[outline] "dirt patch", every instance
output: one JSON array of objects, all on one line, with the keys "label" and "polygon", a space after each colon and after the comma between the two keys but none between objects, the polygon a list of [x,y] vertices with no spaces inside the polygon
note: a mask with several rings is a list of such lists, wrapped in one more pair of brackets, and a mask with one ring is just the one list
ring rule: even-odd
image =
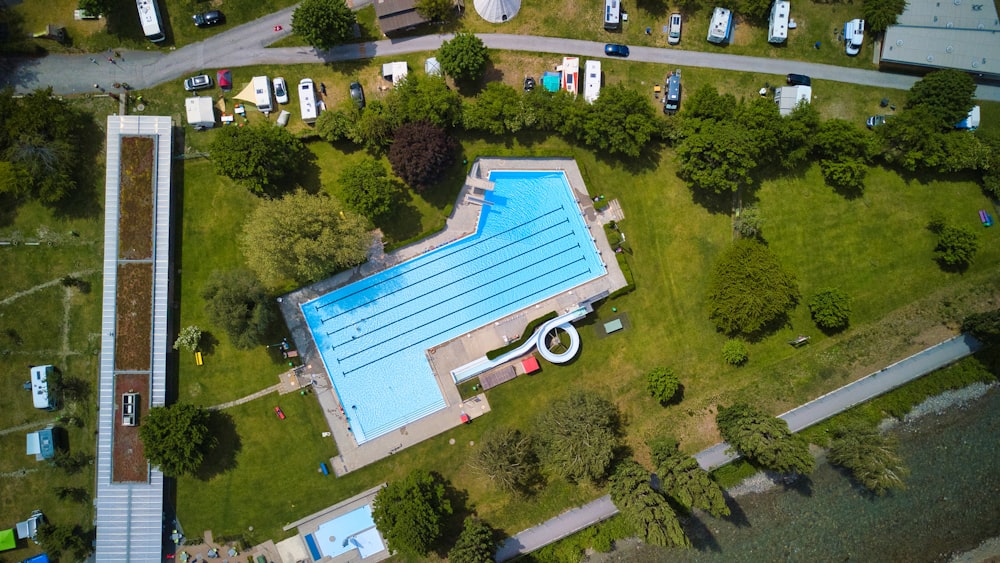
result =
[{"label": "dirt patch", "polygon": [[121,371],[146,371],[150,369],[151,361],[151,341],[153,264],[137,263],[127,263],[118,265],[116,300],[115,369]]},{"label": "dirt patch", "polygon": [[152,258],[154,173],[154,140],[148,137],[121,137],[119,208],[119,259],[147,259]]},{"label": "dirt patch", "polygon": [[115,408],[113,416],[114,424],[112,443],[112,482],[147,482],[149,470],[142,443],[139,437],[139,426],[123,426],[121,416],[123,393],[139,393],[138,419],[141,426],[143,417],[146,413],[144,406],[148,405],[149,389],[149,376],[144,374],[115,374]]}]

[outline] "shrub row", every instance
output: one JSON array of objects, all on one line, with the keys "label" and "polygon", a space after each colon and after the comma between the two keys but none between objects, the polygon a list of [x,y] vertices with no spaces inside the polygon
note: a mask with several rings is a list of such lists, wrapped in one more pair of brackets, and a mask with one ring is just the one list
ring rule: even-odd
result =
[{"label": "shrub row", "polygon": [[531,338],[535,330],[542,324],[557,317],[557,313],[553,311],[528,323],[524,330],[518,339],[509,343],[503,347],[488,351],[486,355],[488,359],[492,360],[518,347],[530,338]]}]

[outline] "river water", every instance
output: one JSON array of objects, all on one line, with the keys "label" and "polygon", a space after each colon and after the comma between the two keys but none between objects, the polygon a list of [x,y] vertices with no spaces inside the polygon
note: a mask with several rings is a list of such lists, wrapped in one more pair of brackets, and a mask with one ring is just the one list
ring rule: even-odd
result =
[{"label": "river water", "polygon": [[908,489],[873,498],[853,484],[848,475],[822,461],[807,483],[776,487],[765,492],[742,495],[730,503],[734,514],[724,521],[702,514],[688,530],[695,547],[689,550],[664,550],[625,541],[618,551],[591,560],[648,562],[669,561],[715,562],[749,561],[845,561],[902,562],[943,561],[979,545],[984,540],[1000,535],[1000,390],[995,387],[984,396],[938,414],[929,414],[893,428],[899,439],[900,452],[909,467]]}]

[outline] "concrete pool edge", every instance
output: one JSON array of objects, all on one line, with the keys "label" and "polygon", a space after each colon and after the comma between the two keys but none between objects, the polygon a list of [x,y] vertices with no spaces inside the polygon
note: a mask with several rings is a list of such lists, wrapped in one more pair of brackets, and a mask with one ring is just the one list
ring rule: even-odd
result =
[{"label": "concrete pool edge", "polygon": [[[627,285],[601,227],[610,220],[621,220],[620,207],[611,206],[617,215],[606,209],[599,213],[594,208],[576,161],[571,158],[479,158],[474,161],[444,229],[430,237],[382,255],[378,259],[314,284],[289,293],[278,299],[280,308],[303,361],[302,376],[307,383],[311,380],[340,453],[329,461],[335,474],[341,475],[374,462],[412,445],[461,425],[461,414],[474,418],[488,412],[490,407],[483,394],[463,402],[449,370],[504,344],[501,338],[523,331],[531,316],[554,310],[561,311],[576,308],[580,303],[612,292]],[[299,306],[335,289],[362,279],[431,250],[474,233],[478,224],[481,207],[472,196],[493,170],[560,171],[564,173],[580,212],[605,263],[606,273],[602,276],[429,349],[427,358],[446,404],[444,408],[359,446],[347,428],[347,421],[333,391]]]}]

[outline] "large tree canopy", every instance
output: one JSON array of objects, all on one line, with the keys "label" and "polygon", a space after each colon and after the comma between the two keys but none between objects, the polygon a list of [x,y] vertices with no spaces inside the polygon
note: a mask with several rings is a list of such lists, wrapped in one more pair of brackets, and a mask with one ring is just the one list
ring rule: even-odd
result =
[{"label": "large tree canopy", "polygon": [[626,521],[631,524],[640,539],[649,544],[664,547],[690,547],[691,543],[680,524],[677,516],[663,495],[651,486],[651,474],[634,460],[625,460],[618,465],[610,480],[609,490],[612,501],[619,510]]},{"label": "large tree canopy", "polygon": [[343,210],[337,201],[323,194],[313,195],[300,190],[278,199],[262,201],[251,213],[244,225],[240,243],[248,264],[268,286],[276,286],[289,278],[301,283],[318,281],[338,271],[364,262],[372,240],[367,220],[356,213]]},{"label": "large tree canopy", "polygon": [[305,161],[307,152],[303,143],[284,128],[265,123],[260,125],[243,127],[227,127],[218,131],[210,149],[212,159],[218,172],[244,185],[254,193],[272,195],[289,188]]},{"label": "large tree canopy", "polygon": [[681,452],[676,441],[668,438],[653,439],[649,444],[653,461],[656,467],[660,490],[677,504],[689,510],[693,508],[704,510],[715,517],[728,516],[730,512],[721,488],[708,472],[702,469],[695,458]]},{"label": "large tree canopy", "polygon": [[203,289],[202,296],[205,300],[206,312],[211,323],[224,329],[237,349],[249,349],[261,343],[262,338],[267,331],[274,314],[269,296],[253,272],[246,270],[235,270],[226,272],[214,271]]},{"label": "large tree canopy", "polygon": [[481,39],[472,33],[462,32],[455,35],[453,39],[443,42],[436,55],[443,71],[457,81],[470,83],[478,81],[482,76],[489,61],[489,51]]},{"label": "large tree canopy", "polygon": [[862,13],[867,27],[870,32],[879,33],[884,31],[891,25],[896,23],[899,15],[901,15],[905,9],[907,2],[906,0],[864,0],[862,8]]},{"label": "large tree canopy", "polygon": [[373,503],[372,516],[379,531],[386,540],[390,551],[397,551],[406,556],[419,557],[426,555],[441,538],[445,517],[452,513],[452,508],[446,496],[445,484],[440,476],[421,470],[415,470],[402,480],[392,481],[377,493]]},{"label": "large tree canopy", "polygon": [[658,131],[657,118],[653,108],[644,95],[615,83],[602,89],[599,97],[595,100],[588,113],[584,127],[584,139],[587,144],[612,154],[622,154],[636,158]]},{"label": "large tree canopy", "polygon": [[752,335],[768,329],[781,320],[797,304],[799,293],[794,276],[783,269],[774,254],[764,244],[752,239],[740,239],[733,242],[721,255],[715,265],[709,282],[708,301],[710,318],[720,330],[728,334]]},{"label": "large tree canopy", "polygon": [[476,517],[469,517],[465,519],[462,531],[448,555],[449,563],[493,563],[496,549],[495,534],[491,526]]},{"label": "large tree canopy", "polygon": [[394,173],[415,191],[420,192],[439,181],[441,176],[453,162],[457,143],[441,128],[426,122],[416,122],[401,125],[396,132],[393,143],[389,150],[388,157]]},{"label": "large tree canopy", "polygon": [[944,129],[949,129],[965,118],[974,105],[973,98],[975,94],[976,85],[971,76],[965,72],[953,69],[946,69],[929,73],[911,87],[906,105],[907,109],[922,107],[939,120],[938,125]]},{"label": "large tree canopy", "polygon": [[384,165],[379,161],[368,158],[359,163],[344,169],[339,179],[340,188],[343,194],[345,203],[353,210],[377,223],[390,217],[395,212],[395,204],[399,196],[399,191],[395,183],[389,177]]},{"label": "large tree canopy", "polygon": [[521,105],[521,94],[512,87],[501,82],[489,82],[474,102],[465,106],[463,114],[464,127],[469,130],[479,130],[495,135],[500,135],[506,133],[515,133],[523,127],[524,123]]},{"label": "large tree canopy", "polygon": [[195,474],[201,465],[207,450],[214,446],[215,440],[208,428],[209,412],[193,405],[178,403],[164,407],[154,407],[145,415],[139,430],[145,456],[154,467],[158,467],[166,476],[175,477]]},{"label": "large tree canopy", "polygon": [[619,420],[617,408],[607,400],[597,396],[578,392],[563,399],[555,400],[539,414],[535,427],[540,443],[540,456],[555,472],[569,480],[599,482],[605,478],[612,462],[618,443],[618,428]]},{"label": "large tree canopy", "polygon": [[753,170],[757,167],[759,151],[754,145],[754,134],[741,125],[732,121],[704,121],[699,131],[685,138],[678,147],[677,151],[681,164],[677,174],[698,188],[718,193],[732,192],[751,183]]},{"label": "large tree canopy", "polygon": [[521,495],[529,492],[540,480],[539,464],[532,438],[518,430],[501,427],[483,435],[477,452],[471,463],[473,467],[488,477],[493,484],[503,491]]},{"label": "large tree canopy", "polygon": [[294,33],[302,38],[310,45],[318,49],[329,49],[345,42],[353,36],[356,19],[355,14],[343,0],[303,0],[292,14],[292,28]]},{"label": "large tree canopy", "polygon": [[425,121],[442,128],[450,128],[460,123],[462,111],[462,100],[457,92],[449,88],[443,77],[411,73],[388,94],[386,104],[391,114],[401,123]]},{"label": "large tree canopy", "polygon": [[719,407],[716,419],[720,433],[725,441],[748,460],[761,467],[785,473],[795,472],[801,474],[811,473],[815,465],[815,460],[808,450],[808,443],[800,437],[791,433],[786,422],[747,404],[736,404],[729,407]]}]

